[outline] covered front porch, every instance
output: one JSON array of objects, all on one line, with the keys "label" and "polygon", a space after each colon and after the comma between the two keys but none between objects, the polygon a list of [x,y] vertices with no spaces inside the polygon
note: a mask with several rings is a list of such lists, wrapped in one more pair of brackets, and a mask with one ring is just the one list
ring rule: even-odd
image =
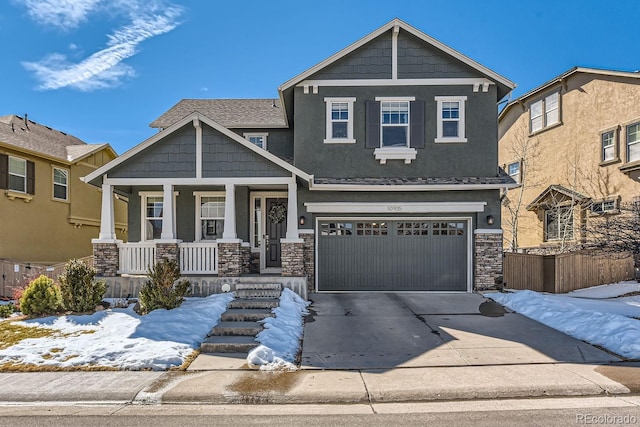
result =
[{"label": "covered front porch", "polygon": [[[298,230],[299,221],[296,178],[292,176],[276,178],[177,178],[170,183],[159,179],[104,178],[102,186],[102,213],[99,239],[92,240],[98,276],[107,277],[145,275],[154,264],[163,259],[176,260],[183,275],[195,277],[214,277],[229,278],[250,275],[277,275],[285,277],[312,277],[313,260],[304,261],[305,250],[313,252],[314,235],[312,230]],[[115,194],[125,194],[129,199],[129,243],[115,239],[114,198]]]}]

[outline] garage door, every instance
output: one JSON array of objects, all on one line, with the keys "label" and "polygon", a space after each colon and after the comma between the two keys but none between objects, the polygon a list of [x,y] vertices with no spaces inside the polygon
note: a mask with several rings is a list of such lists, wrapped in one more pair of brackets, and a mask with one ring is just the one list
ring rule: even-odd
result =
[{"label": "garage door", "polygon": [[466,220],[386,220],[355,219],[351,220],[320,221],[318,237],[318,291],[466,291],[468,267],[468,224]]}]

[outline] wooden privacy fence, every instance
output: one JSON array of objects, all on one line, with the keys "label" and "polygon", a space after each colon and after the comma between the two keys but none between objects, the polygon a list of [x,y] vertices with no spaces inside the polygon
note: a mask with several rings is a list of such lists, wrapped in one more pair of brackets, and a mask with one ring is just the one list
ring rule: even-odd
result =
[{"label": "wooden privacy fence", "polygon": [[[61,263],[49,266],[15,262],[4,260],[0,260],[0,297],[12,297],[15,290],[25,287],[33,279],[43,274],[55,280],[62,274],[66,263]],[[90,266],[94,266],[94,256],[79,258]]]},{"label": "wooden privacy fence", "polygon": [[635,279],[634,261],[632,255],[598,255],[582,252],[553,255],[540,255],[513,253],[505,253],[503,267],[505,287],[513,289],[525,289],[542,292],[557,293],[564,293],[579,289],[627,280]]}]

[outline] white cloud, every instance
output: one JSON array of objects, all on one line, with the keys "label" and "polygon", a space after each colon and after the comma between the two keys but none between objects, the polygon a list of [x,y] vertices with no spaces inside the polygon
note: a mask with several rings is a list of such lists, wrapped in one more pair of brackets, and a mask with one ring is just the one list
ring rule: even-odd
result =
[{"label": "white cloud", "polygon": [[66,56],[59,54],[52,54],[36,62],[23,62],[23,66],[28,70],[33,72],[40,82],[39,89],[52,90],[69,87],[84,91],[113,87],[119,85],[122,79],[135,76],[135,71],[129,66],[121,62],[138,53],[138,46],[145,40],[169,32],[179,25],[178,19],[182,13],[182,7],[168,6],[161,11],[157,8],[157,4],[151,1],[145,4],[146,12],[140,9],[141,4],[132,0],[128,11],[131,16],[131,24],[120,28],[108,35],[107,47],[97,52],[77,63],[70,62]]},{"label": "white cloud", "polygon": [[86,21],[89,14],[97,8],[101,0],[16,0],[27,7],[29,16],[35,21],[44,25],[50,25],[65,30],[76,28],[82,23]]}]

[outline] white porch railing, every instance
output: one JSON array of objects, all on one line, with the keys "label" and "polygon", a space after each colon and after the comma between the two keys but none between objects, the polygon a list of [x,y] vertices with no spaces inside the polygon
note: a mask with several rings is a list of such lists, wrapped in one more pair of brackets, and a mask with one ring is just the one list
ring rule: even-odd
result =
[{"label": "white porch railing", "polygon": [[186,274],[217,274],[217,244],[209,242],[196,242],[192,243],[179,243],[180,259],[180,265],[181,273]]},{"label": "white porch railing", "polygon": [[152,242],[145,242],[143,243],[127,243],[119,245],[119,267],[118,274],[147,274],[149,268],[153,266],[155,262],[155,244]]}]

